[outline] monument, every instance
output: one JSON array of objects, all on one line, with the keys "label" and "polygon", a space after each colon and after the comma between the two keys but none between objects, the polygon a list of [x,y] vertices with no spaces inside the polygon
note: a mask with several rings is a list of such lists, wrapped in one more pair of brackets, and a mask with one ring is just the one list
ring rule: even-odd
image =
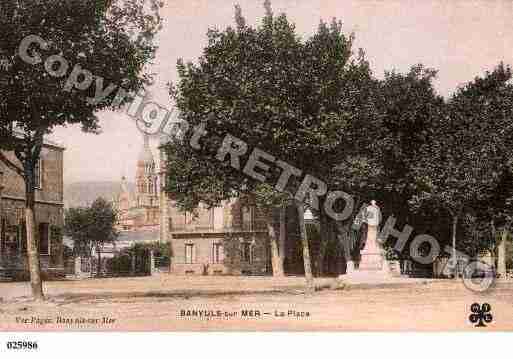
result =
[{"label": "monument", "polygon": [[381,212],[379,207],[377,206],[376,201],[372,200],[370,205],[365,208],[365,222],[367,225],[367,231],[366,235],[365,246],[363,250],[360,254],[361,258],[358,266],[358,270],[363,271],[369,270],[380,271],[384,269],[384,258],[382,249],[377,240],[378,231],[381,220]]},{"label": "monument", "polygon": [[362,225],[366,227],[363,240],[364,246],[360,253],[360,260],[356,263],[351,260],[347,261],[347,267],[346,274],[342,278],[350,281],[363,282],[374,282],[387,281],[390,275],[382,247],[378,241],[379,225],[381,221],[381,211],[375,200],[372,200],[370,205],[365,208],[362,214],[363,221]]}]

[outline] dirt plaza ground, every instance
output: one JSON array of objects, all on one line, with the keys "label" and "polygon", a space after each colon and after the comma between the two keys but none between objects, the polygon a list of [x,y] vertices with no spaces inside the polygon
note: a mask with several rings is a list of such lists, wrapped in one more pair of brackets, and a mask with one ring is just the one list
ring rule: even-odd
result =
[{"label": "dirt plaza ground", "polygon": [[[44,283],[48,301],[40,304],[32,302],[26,297],[30,293],[28,283],[0,283],[0,330],[45,331],[80,331],[84,330],[119,331],[266,331],[274,330],[295,331],[315,331],[424,330],[428,331],[451,330],[483,331],[490,330],[513,330],[513,283],[499,283],[489,292],[482,294],[471,292],[458,281],[449,280],[432,281],[401,286],[347,286],[342,289],[333,289],[333,278],[316,279],[318,290],[314,295],[305,295],[303,288],[304,279],[299,277],[276,279],[269,277],[184,277],[161,274],[154,277],[93,279]],[[471,304],[490,303],[493,320],[484,327],[476,327],[469,319]]]}]

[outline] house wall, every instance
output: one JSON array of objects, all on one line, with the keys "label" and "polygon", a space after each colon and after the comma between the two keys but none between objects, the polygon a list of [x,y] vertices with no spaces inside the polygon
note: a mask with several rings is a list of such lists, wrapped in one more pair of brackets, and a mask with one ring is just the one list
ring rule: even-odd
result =
[{"label": "house wall", "polygon": [[[63,219],[63,149],[57,146],[45,145],[42,150],[41,157],[41,166],[42,172],[40,189],[36,189],[36,198],[35,213],[37,227],[41,223],[48,223],[49,254],[41,254],[40,258],[42,270],[45,276],[63,275],[63,245],[62,241]],[[27,266],[25,237],[21,228],[24,221],[25,191],[24,181],[20,176],[0,162],[0,171],[4,173],[3,180],[4,189],[1,193],[0,218],[0,226],[2,226],[0,233],[0,267],[15,269],[25,278],[28,270]],[[15,247],[11,241],[7,247],[8,239],[13,239],[15,235],[17,243],[18,253],[13,253]],[[5,152],[3,153],[14,162],[18,162],[13,153]]]},{"label": "house wall", "polygon": [[[241,275],[264,275],[269,274],[270,270],[268,244],[268,239],[265,233],[249,232],[229,233],[191,233],[175,234],[172,243],[172,247],[173,257],[171,265],[171,273],[175,274],[214,275],[218,274]],[[192,263],[186,260],[186,245],[194,245]],[[214,243],[221,245],[220,261],[216,264],[214,253]],[[249,261],[245,261],[243,257],[243,246],[250,251],[249,257]]]},{"label": "house wall", "polygon": [[[63,149],[58,147],[46,146],[42,150],[41,156],[42,168],[42,188],[36,191],[36,202],[45,202],[57,205],[62,205],[63,201]],[[25,187],[23,179],[13,171],[0,162],[0,171],[4,171],[4,189],[1,195],[5,198],[12,197],[23,200],[25,197]],[[10,152],[4,153],[13,162],[18,163],[14,153]]]},{"label": "house wall", "polygon": [[[264,275],[270,272],[270,259],[269,243],[265,224],[262,213],[250,206],[243,206],[240,201],[235,199],[223,202],[221,206],[213,208],[199,207],[194,214],[181,212],[170,200],[164,213],[169,215],[162,220],[167,227],[163,232],[168,234],[167,240],[171,242],[172,252],[171,273],[178,274],[193,274],[197,275],[210,274],[251,275]],[[215,260],[214,249],[214,243],[221,245],[219,261]],[[187,259],[186,252],[187,245],[193,245],[193,252]],[[245,255],[244,251],[250,254]]]}]

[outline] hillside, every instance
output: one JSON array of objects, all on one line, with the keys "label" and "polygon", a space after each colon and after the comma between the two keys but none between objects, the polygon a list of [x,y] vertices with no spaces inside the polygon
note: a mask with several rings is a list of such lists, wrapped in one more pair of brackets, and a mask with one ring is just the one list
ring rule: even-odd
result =
[{"label": "hillside", "polygon": [[[64,202],[65,208],[85,206],[90,205],[93,201],[99,197],[102,197],[110,202],[114,197],[118,195],[121,189],[121,182],[101,181],[103,182],[80,182],[69,184],[64,186]],[[135,184],[132,183],[128,183],[128,187],[131,192],[135,191]]]}]

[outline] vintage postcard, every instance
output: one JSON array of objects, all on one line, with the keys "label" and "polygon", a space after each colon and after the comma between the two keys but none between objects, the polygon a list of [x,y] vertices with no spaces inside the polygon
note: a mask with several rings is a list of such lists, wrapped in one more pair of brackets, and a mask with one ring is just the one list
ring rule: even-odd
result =
[{"label": "vintage postcard", "polygon": [[[228,0],[1,0],[0,15],[0,332],[96,332],[317,331],[513,331],[513,26],[513,2],[505,1]],[[6,351],[37,350],[37,343],[29,340],[0,343]]]}]

